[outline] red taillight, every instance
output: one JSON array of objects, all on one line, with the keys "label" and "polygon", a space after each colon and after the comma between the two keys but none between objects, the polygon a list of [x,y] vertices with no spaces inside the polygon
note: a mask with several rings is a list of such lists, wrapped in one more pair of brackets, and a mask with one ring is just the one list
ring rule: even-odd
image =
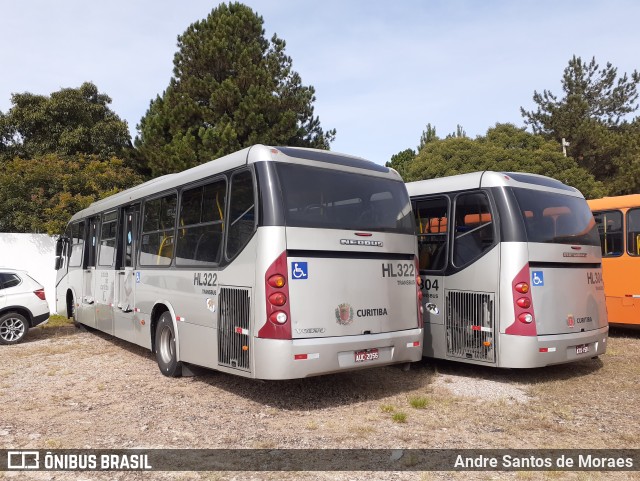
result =
[{"label": "red taillight", "polygon": [[287,280],[288,279],[287,258],[286,251],[283,251],[267,270],[265,274],[266,321],[262,327],[258,330],[258,337],[262,338],[277,339],[292,339],[288,285]]},{"label": "red taillight", "polygon": [[45,292],[44,289],[39,289],[35,291],[34,290],[34,294],[40,299],[44,301],[46,300]]},{"label": "red taillight", "polygon": [[279,288],[283,287],[286,283],[286,279],[283,275],[277,274],[268,278],[267,283],[272,287]]},{"label": "red taillight", "polygon": [[282,306],[286,303],[287,299],[286,295],[281,292],[277,292],[272,294],[269,296],[269,301],[272,305],[277,306]]},{"label": "red taillight", "polygon": [[537,332],[534,313],[530,292],[530,276],[529,265],[525,264],[512,281],[512,289],[514,312],[514,322],[505,329],[505,333],[510,335],[529,336],[536,336]]}]

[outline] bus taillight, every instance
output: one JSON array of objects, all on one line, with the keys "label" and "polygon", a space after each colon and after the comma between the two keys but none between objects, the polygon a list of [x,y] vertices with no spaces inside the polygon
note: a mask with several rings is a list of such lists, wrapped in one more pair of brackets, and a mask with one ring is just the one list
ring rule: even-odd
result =
[{"label": "bus taillight", "polygon": [[287,299],[286,295],[284,293],[280,292],[276,292],[270,295],[269,296],[269,301],[272,305],[277,306],[282,306],[286,303]]},{"label": "bus taillight", "polygon": [[283,287],[286,283],[286,277],[282,275],[278,274],[275,274],[268,278],[267,282],[270,286],[274,287],[279,288]]},{"label": "bus taillight", "polygon": [[521,270],[515,277],[512,282],[514,314],[514,323],[506,328],[505,333],[510,335],[531,336],[536,336],[537,332],[529,285],[530,276],[529,265],[525,264]]},{"label": "bus taillight", "polygon": [[265,278],[266,316],[267,321],[258,332],[258,337],[274,339],[291,339],[292,335],[290,318],[289,295],[287,280],[287,260],[286,251],[283,251],[267,270]]}]

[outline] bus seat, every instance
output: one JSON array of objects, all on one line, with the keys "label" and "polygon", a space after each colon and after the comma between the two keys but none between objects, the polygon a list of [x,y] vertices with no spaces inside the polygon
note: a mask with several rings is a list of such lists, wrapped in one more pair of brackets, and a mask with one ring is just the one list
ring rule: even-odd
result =
[{"label": "bus seat", "polygon": [[491,213],[482,213],[480,214],[469,214],[465,215],[464,220],[464,225],[471,227],[476,227],[480,224],[491,222]]},{"label": "bus seat", "polygon": [[445,217],[439,218],[430,218],[428,222],[424,227],[424,233],[447,233],[447,218]]}]

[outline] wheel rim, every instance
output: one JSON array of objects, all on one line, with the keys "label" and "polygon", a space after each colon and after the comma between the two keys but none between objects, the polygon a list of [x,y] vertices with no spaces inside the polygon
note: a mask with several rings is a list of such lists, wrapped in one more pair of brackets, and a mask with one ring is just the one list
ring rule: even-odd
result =
[{"label": "wheel rim", "polygon": [[7,342],[14,342],[20,339],[24,334],[25,330],[25,326],[24,322],[20,319],[15,317],[10,317],[5,319],[0,326],[0,338]]},{"label": "wheel rim", "polygon": [[175,344],[172,332],[170,328],[166,326],[164,326],[161,333],[159,347],[160,356],[164,363],[168,364],[172,362],[174,355]]}]

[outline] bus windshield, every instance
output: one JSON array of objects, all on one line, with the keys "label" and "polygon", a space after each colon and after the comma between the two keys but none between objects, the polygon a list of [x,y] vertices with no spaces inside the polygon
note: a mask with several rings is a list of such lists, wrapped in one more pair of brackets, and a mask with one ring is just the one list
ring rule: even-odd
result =
[{"label": "bus windshield", "polygon": [[586,202],[583,198],[542,191],[519,188],[514,188],[513,190],[523,216],[528,241],[532,242],[599,246],[598,230],[590,210]]},{"label": "bus windshield", "polygon": [[409,198],[403,182],[378,177],[287,163],[277,163],[277,170],[283,194],[286,225],[290,227],[306,227],[390,232],[414,235],[414,225]]}]

